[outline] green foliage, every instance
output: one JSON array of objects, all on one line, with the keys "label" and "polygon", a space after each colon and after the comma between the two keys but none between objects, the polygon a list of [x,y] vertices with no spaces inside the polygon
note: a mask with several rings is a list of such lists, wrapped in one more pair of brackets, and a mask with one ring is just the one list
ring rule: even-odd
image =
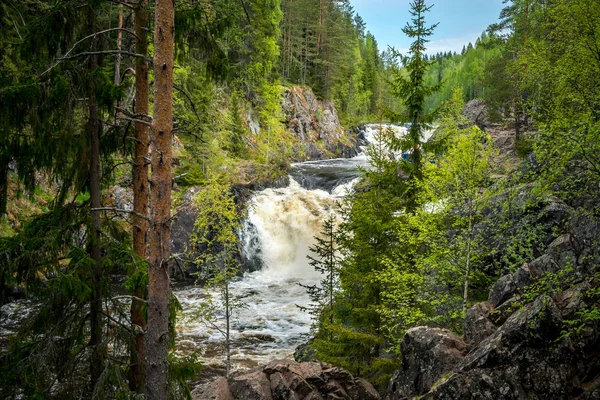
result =
[{"label": "green foliage", "polygon": [[424,14],[430,10],[432,6],[426,6],[424,0],[415,0],[410,5],[410,13],[413,19],[402,30],[409,38],[416,39],[411,43],[407,57],[396,53],[401,59],[404,69],[393,71],[392,93],[404,102],[406,109],[405,114],[394,117],[403,122],[410,123],[410,127],[406,136],[402,139],[393,137],[391,143],[391,150],[404,152],[409,152],[408,160],[403,160],[400,165],[403,172],[409,176],[406,195],[406,212],[414,212],[419,205],[416,201],[418,196],[416,189],[423,177],[423,137],[425,130],[430,129],[435,113],[426,113],[425,104],[427,98],[439,90],[442,84],[428,85],[425,81],[425,75],[429,66],[434,63],[425,60],[427,37],[431,36],[437,24],[426,28]]},{"label": "green foliage", "polygon": [[[231,344],[230,335],[232,314],[246,306],[241,297],[233,294],[230,289],[230,283],[239,273],[239,260],[237,254],[239,246],[238,234],[241,228],[241,222],[245,214],[238,209],[228,186],[220,185],[214,183],[199,192],[194,199],[196,205],[202,212],[197,217],[194,227],[195,231],[191,242],[197,256],[196,261],[202,267],[198,277],[206,282],[205,286],[208,290],[217,288],[219,295],[218,299],[210,290],[206,297],[199,305],[193,317],[201,320],[222,334],[225,341],[227,375],[230,375],[230,362]],[[223,315],[225,320],[225,327],[221,326],[216,319]]]},{"label": "green foliage", "polygon": [[323,222],[323,227],[320,235],[315,237],[316,243],[312,246],[309,249],[313,255],[308,255],[309,263],[315,270],[324,276],[319,285],[308,285],[298,284],[306,289],[312,304],[307,307],[300,307],[305,311],[309,312],[312,316],[314,321],[313,330],[317,330],[319,336],[326,337],[328,334],[326,328],[322,325],[324,321],[329,321],[330,324],[333,323],[335,312],[335,300],[336,294],[339,290],[339,252],[337,248],[336,237],[336,216],[332,212]]}]

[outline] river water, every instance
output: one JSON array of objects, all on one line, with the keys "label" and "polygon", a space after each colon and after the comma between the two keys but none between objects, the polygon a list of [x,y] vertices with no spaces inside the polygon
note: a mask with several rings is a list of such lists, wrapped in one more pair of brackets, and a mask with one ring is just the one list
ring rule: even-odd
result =
[{"label": "river water", "polygon": [[[320,277],[308,263],[309,248],[315,241],[314,237],[321,231],[323,220],[332,213],[337,215],[336,202],[350,192],[359,175],[359,168],[369,168],[368,158],[364,153],[349,159],[334,159],[293,164],[290,173],[290,184],[286,188],[268,189],[255,193],[251,201],[248,218],[241,234],[244,256],[251,264],[263,266],[259,271],[245,274],[231,285],[233,294],[242,297],[247,307],[236,311],[232,319],[232,365],[234,369],[255,366],[274,359],[292,357],[295,347],[307,340],[310,334],[311,318],[297,306],[306,306],[310,303],[306,291],[298,283],[306,285],[319,283]],[[224,368],[225,353],[223,334],[218,330],[224,328],[224,315],[220,316],[214,328],[192,317],[207,295],[204,289],[194,287],[176,291],[176,295],[183,306],[183,318],[178,327],[178,350],[185,353],[200,349],[201,359],[211,369],[220,370]],[[365,126],[363,133],[366,142],[371,142],[379,126],[374,124]],[[406,128],[391,126],[397,135],[403,135]],[[218,299],[218,293],[211,293]]]},{"label": "river water", "polygon": [[[320,277],[308,263],[309,248],[315,241],[314,237],[322,230],[322,222],[330,214],[337,214],[336,203],[351,191],[358,178],[360,168],[369,168],[368,157],[363,153],[353,158],[303,162],[291,166],[289,187],[263,190],[254,194],[250,203],[248,217],[240,234],[244,257],[248,263],[262,266],[258,271],[246,273],[231,284],[231,292],[244,303],[245,307],[235,311],[232,320],[232,369],[252,367],[275,359],[292,357],[295,348],[306,341],[310,334],[311,318],[297,306],[308,306],[309,299],[304,288],[297,284],[311,285],[319,282]],[[219,294],[199,287],[175,288],[175,293],[183,308],[177,324],[177,351],[182,354],[197,353],[208,371],[222,375],[225,365],[224,337],[221,332],[224,327],[224,316],[218,314],[213,326],[196,317],[203,303],[211,296],[218,302]],[[5,345],[3,339],[15,332],[21,320],[32,309],[29,301],[21,300],[4,306],[0,311],[0,346]],[[362,134],[365,144],[372,142],[379,125],[366,125]],[[406,132],[405,127],[390,126],[399,137]]]}]

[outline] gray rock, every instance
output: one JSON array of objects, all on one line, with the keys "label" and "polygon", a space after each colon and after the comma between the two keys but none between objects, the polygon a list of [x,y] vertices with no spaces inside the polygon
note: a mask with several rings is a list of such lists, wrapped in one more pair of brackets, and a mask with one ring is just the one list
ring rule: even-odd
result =
[{"label": "gray rock", "polygon": [[208,385],[204,385],[192,391],[192,400],[235,400],[230,390],[229,385],[227,381],[224,377],[220,377]]},{"label": "gray rock", "polygon": [[467,346],[460,338],[449,330],[429,327],[417,327],[408,330],[403,339],[401,344],[402,362],[401,369],[396,372],[390,382],[388,389],[388,395],[390,400],[408,399],[428,392],[443,375],[451,371],[463,358],[467,351]]},{"label": "gray rock", "polygon": [[[195,400],[201,400],[208,399],[221,400],[220,397],[202,397],[211,396],[215,393],[226,393],[230,391],[234,399],[245,400],[319,400],[332,399],[355,400],[376,400],[381,399],[372,385],[363,379],[355,378],[348,372],[342,369],[315,362],[300,363],[288,360],[278,360],[261,367],[235,373],[229,380],[221,378],[193,392]],[[231,400],[224,396],[222,400]]]},{"label": "gray rock", "polygon": [[489,300],[490,304],[494,307],[498,306],[507,300],[512,297],[516,290],[516,286],[513,280],[513,276],[509,274],[502,277],[493,285],[489,296]]},{"label": "gray rock", "polygon": [[485,302],[481,302],[476,304],[467,310],[464,323],[464,340],[467,345],[474,346],[478,344],[483,340],[492,335],[497,329],[496,325],[489,319],[491,313],[493,309],[489,303]]},{"label": "gray rock", "polygon": [[522,291],[526,287],[532,284],[534,277],[528,264],[525,264],[519,268],[513,275],[513,280],[515,287],[518,291]]},{"label": "gray rock", "polygon": [[332,101],[325,100],[319,101],[311,90],[294,86],[286,89],[283,96],[283,109],[288,122],[288,128],[304,145],[304,157],[298,158],[317,159],[344,156],[354,156],[359,151],[358,138],[353,132],[345,132],[340,123],[337,111]]},{"label": "gray rock", "polygon": [[573,359],[572,346],[568,342],[556,343],[560,332],[562,319],[558,307],[549,296],[541,295],[533,302],[515,313],[491,336],[483,341],[466,356],[455,370],[455,374],[430,393],[434,399],[472,398],[491,399],[520,399],[565,398],[572,389],[575,372],[573,366],[567,360]]},{"label": "gray rock", "polygon": [[483,129],[489,125],[487,107],[484,101],[480,99],[475,99],[470,101],[466,104],[462,114],[467,117],[470,122],[478,126]]}]

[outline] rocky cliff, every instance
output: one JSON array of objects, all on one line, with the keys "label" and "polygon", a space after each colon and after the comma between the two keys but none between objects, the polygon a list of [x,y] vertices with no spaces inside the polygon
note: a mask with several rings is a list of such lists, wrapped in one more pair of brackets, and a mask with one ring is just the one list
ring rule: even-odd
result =
[{"label": "rocky cliff", "polygon": [[402,365],[391,381],[388,390],[390,400],[419,398],[436,399],[600,399],[600,257],[598,249],[600,222],[594,214],[585,214],[553,199],[550,207],[562,215],[566,212],[565,233],[551,241],[542,255],[524,264],[513,273],[505,275],[493,285],[487,302],[475,304],[466,314],[463,338],[438,328],[420,327],[409,330],[402,342]]},{"label": "rocky cliff", "polygon": [[358,147],[358,138],[353,131],[345,131],[340,123],[337,111],[332,101],[328,100],[318,100],[311,89],[293,86],[284,90],[282,107],[285,115],[288,128],[304,145],[303,154],[297,154],[298,160],[323,159],[337,157],[352,157],[360,151]]}]

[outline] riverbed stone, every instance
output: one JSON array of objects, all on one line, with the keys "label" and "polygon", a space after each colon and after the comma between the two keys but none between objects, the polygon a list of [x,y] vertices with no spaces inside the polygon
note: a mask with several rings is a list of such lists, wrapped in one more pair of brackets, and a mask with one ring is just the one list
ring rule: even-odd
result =
[{"label": "riverbed stone", "polygon": [[[227,392],[223,387],[225,382],[233,397],[240,400],[337,400],[380,400],[379,394],[370,383],[362,379],[353,377],[348,371],[326,364],[315,362],[301,363],[289,360],[275,360],[266,365],[249,370],[236,372],[227,380],[221,378],[208,384],[205,388],[195,390],[193,400],[221,400],[217,397],[203,397],[212,395],[218,391],[220,393]],[[224,397],[222,400],[231,400]]]}]

